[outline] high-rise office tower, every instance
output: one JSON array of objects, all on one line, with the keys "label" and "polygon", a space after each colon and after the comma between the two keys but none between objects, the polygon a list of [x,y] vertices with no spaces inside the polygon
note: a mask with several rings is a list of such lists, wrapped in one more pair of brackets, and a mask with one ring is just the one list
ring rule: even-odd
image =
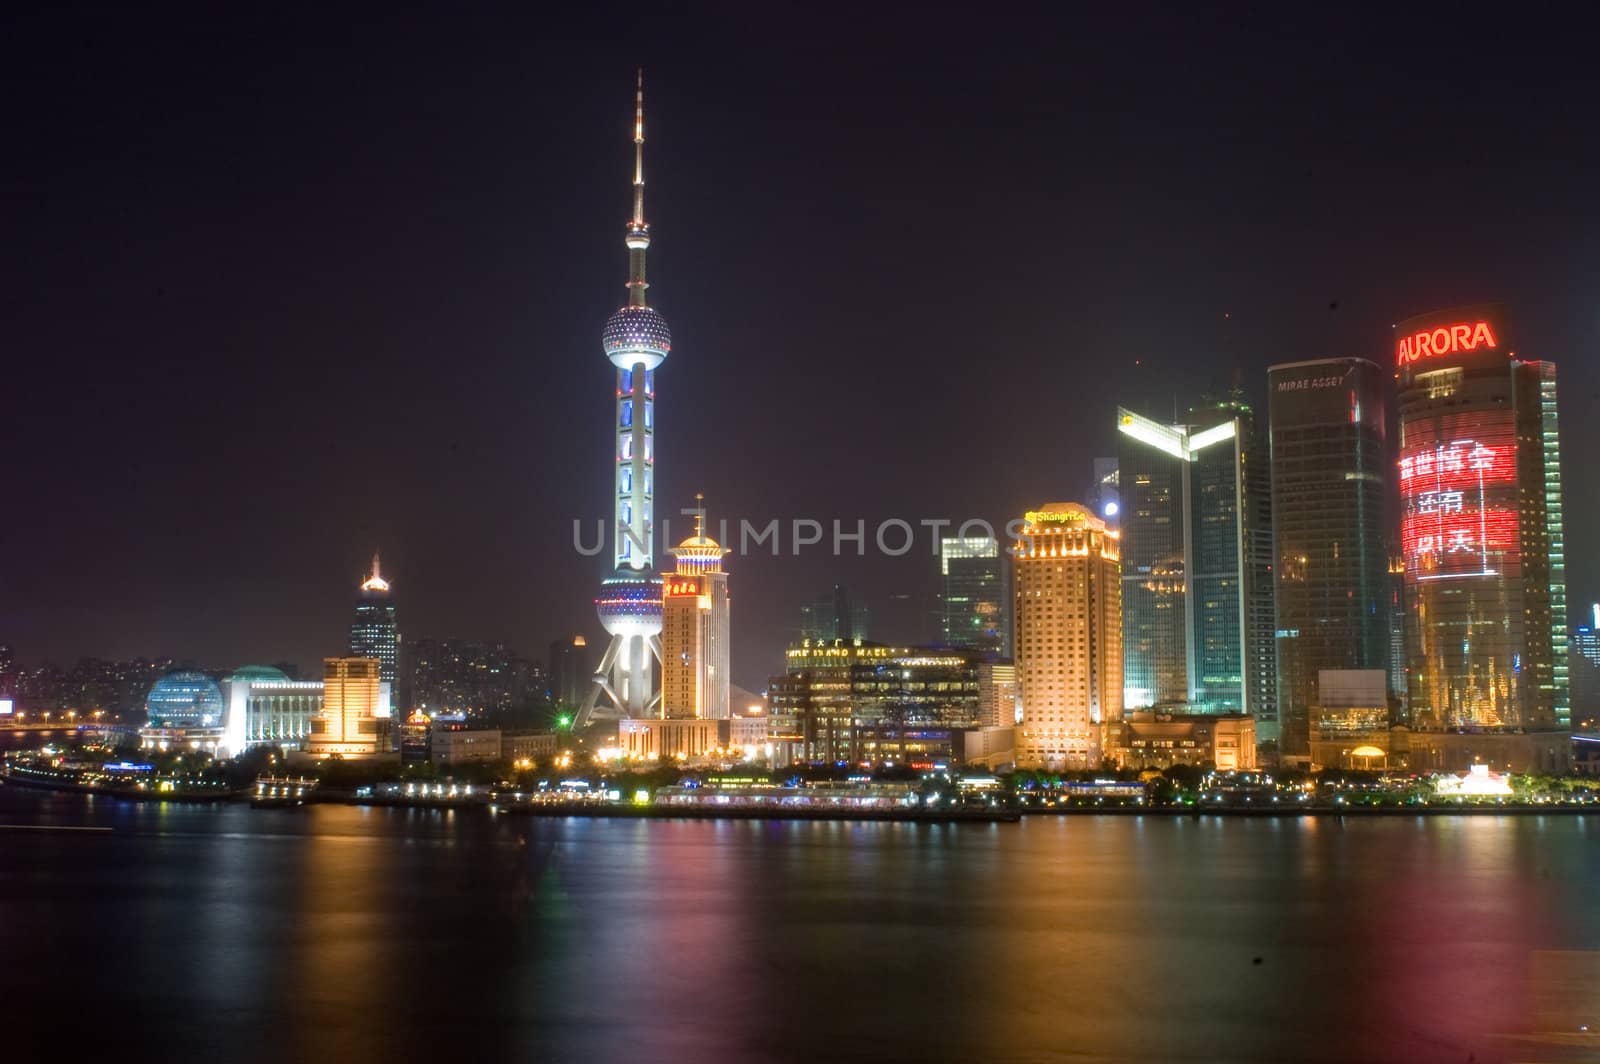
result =
[{"label": "high-rise office tower", "polygon": [[1548,742],[1549,734],[1569,726],[1563,530],[1554,364],[1518,358],[1508,313],[1501,304],[1457,308],[1414,318],[1398,326],[1397,366],[1403,549],[1409,616],[1410,703],[1413,728],[1451,734],[1413,742],[1413,763],[1478,757],[1546,772],[1564,762],[1569,744]]},{"label": "high-rise office tower", "polygon": [[380,716],[380,662],[370,657],[331,657],[325,659],[322,711],[312,718],[307,750],[315,756],[337,755],[348,758],[374,755],[387,746]]},{"label": "high-rise office tower", "polygon": [[557,640],[551,643],[549,652],[548,685],[548,696],[568,709],[574,709],[580,705],[593,681],[586,639],[580,634],[569,640]]},{"label": "high-rise office tower", "polygon": [[1128,708],[1181,705],[1189,699],[1185,599],[1185,442],[1188,434],[1122,409],[1119,413],[1119,449],[1118,462],[1125,699]]},{"label": "high-rise office tower", "polygon": [[1571,718],[1574,730],[1592,730],[1600,713],[1600,602],[1591,606],[1589,623],[1573,626],[1569,657],[1570,673]]},{"label": "high-rise office tower", "polygon": [[940,564],[940,642],[946,646],[986,651],[1004,658],[1010,658],[1009,560],[1003,556],[999,542],[993,537],[965,538],[941,537]]},{"label": "high-rise office tower", "polygon": [[633,212],[624,232],[629,258],[628,302],[611,317],[603,330],[602,347],[617,371],[614,467],[614,573],[604,581],[596,603],[599,619],[611,638],[575,724],[581,727],[595,713],[616,718],[654,715],[660,696],[653,682],[654,663],[661,657],[662,580],[653,573],[653,536],[655,372],[671,351],[671,335],[663,315],[646,304],[646,252],[651,242],[644,212],[642,73],[636,96]]},{"label": "high-rise office tower", "polygon": [[1382,373],[1376,364],[1359,358],[1336,358],[1277,365],[1269,368],[1269,438],[1276,589],[1277,699],[1280,716],[1279,752],[1290,757],[1310,756],[1309,708],[1320,704],[1317,686],[1320,670],[1388,670],[1390,613],[1384,515],[1387,461]]},{"label": "high-rise office tower", "polygon": [[1076,503],[1053,503],[1028,513],[1013,554],[1016,673],[1023,714],[1015,735],[1017,766],[1052,769],[1095,768],[1102,759],[1102,724],[1120,720],[1123,709],[1122,594],[1117,535],[1085,507]]},{"label": "high-rise office tower", "polygon": [[1118,415],[1120,508],[1123,563],[1125,673],[1129,706],[1181,705],[1191,712],[1245,712],[1255,718],[1258,740],[1277,739],[1274,621],[1272,601],[1270,495],[1264,434],[1256,434],[1252,410],[1236,391],[1229,398],[1192,407],[1185,424],[1166,425],[1121,408]]},{"label": "high-rise office tower", "polygon": [[717,542],[705,535],[703,508],[697,513],[695,534],[684,541],[673,551],[677,571],[664,579],[662,644],[662,690],[661,717],[672,719],[693,718],[727,719],[730,715],[730,618],[728,585],[722,562],[726,552]]},{"label": "high-rise office tower", "polygon": [[380,681],[392,685],[397,675],[400,641],[390,583],[381,575],[379,555],[374,554],[370,573],[359,586],[354,618],[349,629],[349,654],[354,657],[372,658],[380,662]]}]

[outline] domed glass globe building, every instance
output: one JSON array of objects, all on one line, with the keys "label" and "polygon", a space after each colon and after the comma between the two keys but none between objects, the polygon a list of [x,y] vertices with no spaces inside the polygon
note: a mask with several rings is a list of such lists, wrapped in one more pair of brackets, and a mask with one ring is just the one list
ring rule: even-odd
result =
[{"label": "domed glass globe building", "polygon": [[173,728],[208,728],[221,726],[224,703],[219,685],[206,674],[195,671],[178,671],[166,675],[154,684],[146,698],[146,712],[150,725]]},{"label": "domed glass globe building", "polygon": [[211,677],[198,671],[180,670],[165,675],[153,685],[146,698],[147,725],[141,730],[141,746],[146,749],[165,751],[179,749],[216,753],[222,740],[225,703],[220,687]]}]

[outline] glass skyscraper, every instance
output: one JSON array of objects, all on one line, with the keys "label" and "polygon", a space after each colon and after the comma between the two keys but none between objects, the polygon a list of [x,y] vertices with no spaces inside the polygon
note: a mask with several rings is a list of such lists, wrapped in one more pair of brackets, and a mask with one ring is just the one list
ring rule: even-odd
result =
[{"label": "glass skyscraper", "polygon": [[957,536],[941,538],[940,562],[939,639],[944,646],[982,650],[1006,659],[1011,656],[1009,559],[1004,556],[997,540],[991,537],[964,538]]},{"label": "glass skyscraper", "polygon": [[1372,362],[1351,357],[1280,364],[1269,369],[1269,434],[1276,596],[1277,695],[1281,717],[1280,752],[1297,758],[1310,755],[1310,707],[1319,704],[1319,670],[1389,669],[1392,613],[1385,535],[1385,488],[1388,478],[1382,370]]},{"label": "glass skyscraper", "polygon": [[1278,738],[1271,574],[1270,499],[1263,438],[1256,433],[1252,408],[1235,392],[1229,398],[1192,407],[1185,424],[1166,425],[1121,408],[1118,419],[1124,607],[1123,628],[1125,695],[1129,708],[1181,704],[1188,712],[1245,712],[1256,718],[1259,740]]},{"label": "glass skyscraper", "polygon": [[378,555],[374,555],[371,574],[361,583],[349,634],[349,656],[376,659],[379,663],[379,681],[393,685],[398,671],[399,639],[395,608],[388,583],[381,575]]},{"label": "glass skyscraper", "polygon": [[1184,600],[1185,565],[1183,502],[1185,485],[1182,433],[1127,411],[1121,411],[1118,462],[1125,704],[1129,709],[1185,703],[1188,699],[1187,646]]}]

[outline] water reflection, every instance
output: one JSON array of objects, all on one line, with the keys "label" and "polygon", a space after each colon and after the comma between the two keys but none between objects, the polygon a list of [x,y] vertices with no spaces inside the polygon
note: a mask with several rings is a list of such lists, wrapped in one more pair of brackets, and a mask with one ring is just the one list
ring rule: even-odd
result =
[{"label": "water reflection", "polygon": [[[1269,819],[1033,817],[1016,826],[528,819],[442,812],[325,807],[289,812],[146,805],[0,790],[0,821],[112,826],[109,834],[17,833],[0,838],[0,996],[38,1021],[12,1030],[27,1060],[59,1050],[64,1029],[77,1057],[157,1045],[157,1059],[324,1060],[1035,1060],[1576,1060],[1595,1048],[1578,1029],[1595,1010],[1600,926],[1588,889],[1600,867],[1586,821],[1570,817]],[[72,957],[71,994],[35,974],[59,970]],[[101,1023],[73,1023],[81,1000],[96,1001]]]}]

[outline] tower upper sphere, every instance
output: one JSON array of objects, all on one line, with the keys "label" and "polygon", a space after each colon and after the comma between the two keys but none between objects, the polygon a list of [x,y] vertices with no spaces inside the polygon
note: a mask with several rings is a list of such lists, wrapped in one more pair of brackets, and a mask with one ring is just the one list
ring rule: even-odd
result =
[{"label": "tower upper sphere", "polygon": [[671,334],[664,317],[653,308],[642,305],[624,305],[608,320],[602,335],[603,349],[610,360],[618,369],[630,369],[642,362],[647,369],[654,370],[667,356],[671,347]]}]

